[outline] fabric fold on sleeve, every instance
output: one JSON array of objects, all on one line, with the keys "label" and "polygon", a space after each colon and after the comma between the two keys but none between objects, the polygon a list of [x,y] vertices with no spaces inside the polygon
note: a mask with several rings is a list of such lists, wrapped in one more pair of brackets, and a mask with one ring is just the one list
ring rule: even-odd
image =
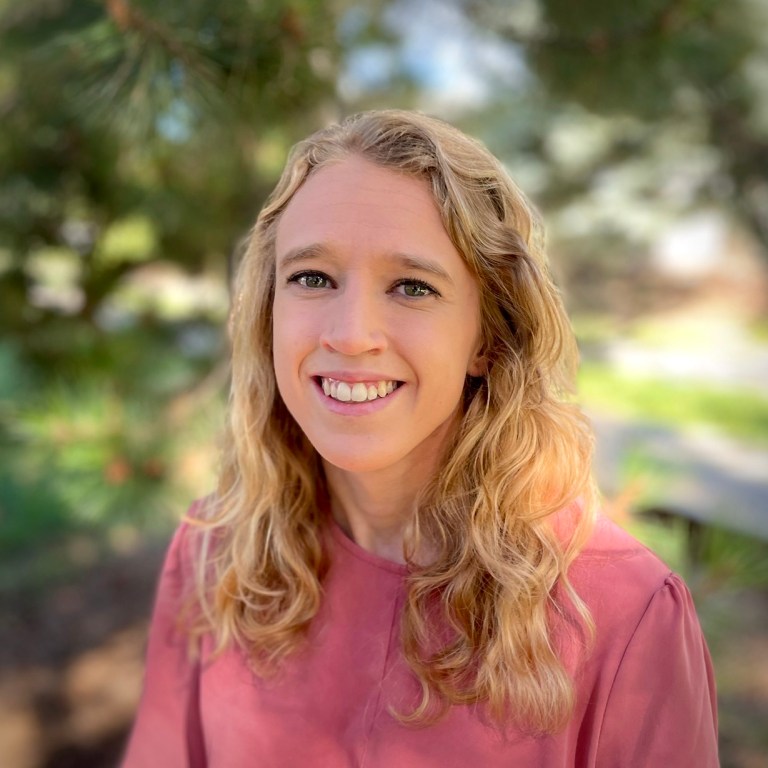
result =
[{"label": "fabric fold on sleeve", "polygon": [[672,573],[653,597],[633,634],[617,671],[608,700],[599,740],[597,768],[657,768],[662,765],[680,768],[718,768],[716,696],[712,664],[689,591],[680,577]]},{"label": "fabric fold on sleeve", "polygon": [[177,530],[168,549],[158,584],[147,647],[143,690],[135,721],[121,768],[205,768],[206,764],[199,714],[199,665],[190,660],[188,639],[180,625],[180,615],[191,586],[191,572],[188,548],[188,525],[184,522]]}]

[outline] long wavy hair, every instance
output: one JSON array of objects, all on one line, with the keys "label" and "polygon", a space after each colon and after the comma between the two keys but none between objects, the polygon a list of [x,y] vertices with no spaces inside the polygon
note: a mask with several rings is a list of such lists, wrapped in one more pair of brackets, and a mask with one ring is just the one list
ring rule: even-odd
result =
[{"label": "long wavy hair", "polygon": [[[404,723],[429,724],[452,704],[482,703],[499,722],[514,720],[539,733],[555,732],[565,725],[575,705],[573,685],[553,637],[553,621],[567,610],[590,633],[589,613],[568,582],[567,570],[589,533],[593,495],[591,477],[592,432],[572,398],[577,359],[576,344],[558,291],[550,277],[539,217],[498,161],[484,146],[442,121],[414,112],[388,110],[361,113],[316,133],[294,147],[279,182],[258,217],[237,274],[230,328],[232,351],[231,394],[218,488],[195,523],[202,531],[196,562],[200,616],[196,632],[213,632],[219,651],[233,642],[245,647],[257,671],[266,674],[300,645],[320,605],[326,569],[327,490],[319,457],[286,409],[277,390],[272,357],[272,304],[275,285],[275,235],[280,217],[298,189],[318,169],[353,155],[428,183],[446,230],[480,287],[485,376],[467,379],[460,421],[440,469],[422,495],[406,535],[406,553],[416,553],[425,542],[434,556],[426,565],[410,560],[401,628],[403,654],[421,685],[421,700],[412,711],[395,713]],[[572,510],[563,526],[563,510]]]}]

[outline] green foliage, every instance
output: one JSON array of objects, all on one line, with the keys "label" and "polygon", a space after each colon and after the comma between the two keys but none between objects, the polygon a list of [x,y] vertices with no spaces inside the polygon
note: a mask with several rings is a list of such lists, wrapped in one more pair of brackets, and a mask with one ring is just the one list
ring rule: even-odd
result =
[{"label": "green foliage", "polygon": [[65,364],[53,378],[46,376],[45,367],[23,357],[12,344],[0,345],[0,467],[0,554],[12,556],[84,530],[99,539],[119,525],[150,527],[161,524],[171,510],[177,514],[200,488],[181,479],[177,468],[202,439],[209,444],[215,437],[216,426],[203,438],[195,433],[197,416],[188,413],[179,424],[172,406],[182,397],[188,397],[214,360],[215,348],[198,357],[181,354],[171,328],[114,332],[105,344],[85,343],[82,352],[89,365],[78,370],[70,348]]},{"label": "green foliage", "polygon": [[[650,171],[649,183],[637,190],[614,223],[617,230],[639,210],[656,201],[657,219],[629,234],[629,240],[651,236],[664,213],[681,213],[701,203],[724,207],[768,248],[768,209],[765,204],[763,176],[768,152],[768,91],[764,74],[768,65],[768,9],[762,0],[739,0],[726,4],[710,0],[644,0],[629,4],[591,0],[577,6],[564,0],[533,0],[523,3],[508,3],[503,0],[473,0],[464,4],[473,23],[512,44],[527,64],[531,83],[510,99],[505,96],[474,119],[493,146],[515,164],[530,165],[531,154],[536,162],[539,201],[552,210],[599,193],[609,176],[626,178],[642,169]],[[586,114],[597,127],[602,120],[612,129],[589,161],[568,169],[552,151],[552,132],[574,123],[576,130]],[[596,246],[607,232],[585,225]],[[527,114],[538,110],[541,120],[528,125]],[[577,221],[585,222],[588,206],[582,204]],[[670,194],[675,182],[686,188],[683,194]],[[521,114],[525,129],[521,131],[517,116]]]},{"label": "green foliage", "polygon": [[152,222],[146,215],[142,216],[135,215],[114,222],[104,231],[97,258],[107,263],[146,261],[157,256],[157,236]]},{"label": "green foliage", "polygon": [[[0,167],[0,247],[9,257],[0,269],[0,324],[19,332],[64,314],[93,322],[106,300],[138,265],[160,256],[189,272],[214,271],[224,280],[235,244],[249,226],[266,190],[272,185],[278,164],[292,142],[316,124],[316,111],[332,96],[337,55],[333,17],[319,4],[298,0],[223,5],[204,0],[181,4],[130,0],[102,2],[8,2],[0,11],[0,44],[5,56],[0,68]],[[51,298],[50,271],[37,269],[41,252],[65,251],[76,258],[75,279],[68,284],[69,299]],[[262,152],[262,136],[271,149]]]},{"label": "green foliage", "polygon": [[707,565],[710,577],[714,580],[727,584],[735,588],[754,588],[768,589],[768,542],[751,537],[713,528],[705,534],[701,555],[703,562]]},{"label": "green foliage", "polygon": [[596,0],[580,3],[577,10],[568,0],[544,0],[523,4],[511,4],[489,0],[480,0],[469,5],[476,23],[497,29],[502,35],[524,46],[532,71],[551,95],[564,102],[577,103],[597,113],[619,113],[654,119],[666,117],[670,110],[678,110],[692,90],[706,100],[720,97],[716,90],[725,85],[733,86],[742,73],[742,68],[765,42],[762,30],[754,26],[760,15],[755,2],[743,0],[725,6],[712,0],[689,0],[671,3],[667,0],[640,0],[631,4],[619,4]]},{"label": "green foliage", "polygon": [[164,4],[151,0],[9,0],[0,4],[0,303],[0,554],[8,563],[81,533],[99,540],[121,525],[145,527],[181,511],[192,495],[209,490],[204,484],[214,465],[184,473],[196,450],[205,456],[217,432],[218,388],[207,381],[218,360],[231,256],[280,169],[288,147],[319,121],[319,113],[333,97],[338,55],[334,12],[311,0],[279,0],[225,4],[204,0]]},{"label": "green foliage", "polygon": [[303,0],[273,0],[266,2],[223,5],[204,0],[183,3],[159,3],[152,0],[112,0],[102,3],[71,0],[54,4],[26,0],[10,4],[2,20],[12,50],[36,68],[53,75],[64,96],[94,117],[111,120],[117,130],[139,131],[151,136],[168,120],[171,137],[179,139],[198,129],[214,109],[223,110],[229,120],[254,119],[263,124],[301,112],[301,103],[328,92],[327,73],[318,73],[310,54],[318,47],[333,49],[333,17],[319,4]]}]

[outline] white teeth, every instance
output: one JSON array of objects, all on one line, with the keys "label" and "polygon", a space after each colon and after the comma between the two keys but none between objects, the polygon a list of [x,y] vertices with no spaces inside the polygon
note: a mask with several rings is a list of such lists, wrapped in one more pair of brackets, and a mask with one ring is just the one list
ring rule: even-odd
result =
[{"label": "white teeth", "polygon": [[345,402],[349,402],[352,398],[352,391],[349,385],[345,382],[338,382],[336,395],[334,396],[340,401]]},{"label": "white teeth", "polygon": [[328,378],[321,377],[320,382],[325,395],[342,402],[362,402],[371,401],[388,396],[396,389],[396,383],[392,380],[382,380],[371,383],[359,382],[349,383]]},{"label": "white teeth", "polygon": [[355,402],[363,402],[367,400],[368,394],[367,386],[363,383],[357,381],[353,386],[351,392],[351,399]]}]

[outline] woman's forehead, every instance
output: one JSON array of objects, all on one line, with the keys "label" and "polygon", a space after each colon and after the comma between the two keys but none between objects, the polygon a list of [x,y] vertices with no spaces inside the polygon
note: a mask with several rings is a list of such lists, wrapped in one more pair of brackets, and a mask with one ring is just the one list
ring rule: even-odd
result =
[{"label": "woman's forehead", "polygon": [[433,247],[454,249],[426,181],[375,164],[357,156],[351,156],[340,161],[323,167],[314,172],[292,197],[278,221],[276,235],[276,250],[278,257],[299,248],[342,240],[352,240],[362,248],[374,243],[407,252],[416,240]]}]

